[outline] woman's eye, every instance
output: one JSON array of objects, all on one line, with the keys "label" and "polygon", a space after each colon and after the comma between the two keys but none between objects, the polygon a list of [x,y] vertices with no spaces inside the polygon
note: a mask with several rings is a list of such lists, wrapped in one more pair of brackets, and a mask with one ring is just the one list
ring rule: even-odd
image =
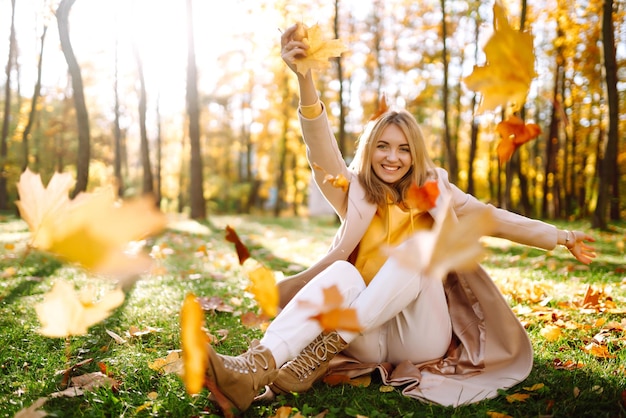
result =
[{"label": "woman's eye", "polygon": [[377,147],[379,149],[385,149],[387,148],[386,144],[378,144]]}]

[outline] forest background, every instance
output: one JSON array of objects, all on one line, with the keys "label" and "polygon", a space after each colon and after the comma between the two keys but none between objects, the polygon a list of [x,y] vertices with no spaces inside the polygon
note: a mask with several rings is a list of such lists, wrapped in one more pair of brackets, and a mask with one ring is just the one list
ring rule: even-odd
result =
[{"label": "forest background", "polygon": [[590,218],[596,228],[623,217],[626,150],[626,2],[619,0],[502,0],[512,26],[533,33],[536,75],[520,117],[541,126],[540,137],[520,147],[508,162],[498,160],[496,125],[504,119],[504,112],[476,113],[480,96],[466,88],[462,79],[486,61],[482,48],[493,31],[493,1],[460,0],[340,0],[274,1],[60,0],[0,0],[0,56],[6,60],[2,106],[0,209],[14,209],[17,182],[25,167],[42,174],[45,183],[56,170],[74,172],[77,180],[73,194],[113,183],[121,197],[153,192],[164,212],[185,212],[197,219],[220,213],[309,214],[310,176],[297,118],[298,95],[295,77],[280,60],[279,31],[299,21],[307,25],[320,24],[328,38],[340,38],[349,49],[316,79],[321,98],[325,102],[341,149],[349,159],[359,134],[385,94],[388,103],[408,108],[423,126],[432,157],[450,171],[450,177],[461,188],[499,206],[534,217],[573,219]]}]

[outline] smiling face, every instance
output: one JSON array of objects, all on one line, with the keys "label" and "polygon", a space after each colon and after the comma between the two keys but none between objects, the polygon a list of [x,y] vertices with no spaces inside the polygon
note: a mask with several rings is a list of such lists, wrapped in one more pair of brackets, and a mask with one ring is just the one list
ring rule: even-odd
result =
[{"label": "smiling face", "polygon": [[385,127],[375,144],[371,156],[371,161],[372,169],[379,179],[388,184],[393,184],[399,181],[411,170],[412,158],[408,141],[400,127],[392,123]]}]

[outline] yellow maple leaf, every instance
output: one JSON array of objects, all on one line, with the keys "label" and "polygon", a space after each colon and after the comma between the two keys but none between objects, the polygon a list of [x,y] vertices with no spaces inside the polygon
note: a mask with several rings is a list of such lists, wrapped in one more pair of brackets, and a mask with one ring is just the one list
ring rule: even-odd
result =
[{"label": "yellow maple leaf", "polygon": [[510,105],[513,111],[518,110],[525,102],[531,82],[536,75],[535,68],[535,57],[533,49],[533,38],[532,34],[513,29],[509,24],[505,11],[500,2],[496,1],[494,5],[494,32],[483,48],[487,63],[483,66],[474,66],[473,72],[463,80],[469,89],[481,92],[482,96],[478,112],[494,110],[499,106]]},{"label": "yellow maple leaf", "polygon": [[208,355],[207,344],[208,340],[206,334],[203,330],[205,320],[203,311],[199,302],[193,293],[188,293],[185,298],[182,306],[180,315],[182,352],[183,362],[183,379],[187,392],[192,395],[200,392],[204,386],[205,382],[205,373],[208,366]]},{"label": "yellow maple leaf", "polygon": [[129,244],[160,232],[166,225],[165,215],[158,210],[151,197],[145,196],[122,202],[117,201],[111,189],[92,193],[82,193],[70,201],[67,195],[74,181],[66,174],[55,173],[45,189],[39,176],[27,170],[21,176],[18,185],[20,200],[16,202],[22,217],[27,223],[32,233],[31,246],[35,248],[53,253],[66,261],[78,263],[86,268],[100,273],[127,277],[148,271],[152,260],[145,254],[134,254],[129,251]]},{"label": "yellow maple leaf", "polygon": [[115,308],[121,305],[125,297],[123,291],[118,287],[102,296],[98,302],[94,302],[95,292],[83,292],[80,296],[75,290],[73,285],[61,280],[56,282],[51,290],[44,295],[43,301],[35,306],[36,313],[42,326],[38,332],[43,335],[50,337],[65,337],[77,335],[85,335],[89,327],[107,318]]},{"label": "yellow maple leaf", "polygon": [[309,47],[305,57],[300,57],[295,60],[296,69],[300,74],[305,75],[311,69],[319,70],[328,68],[330,64],[329,58],[338,57],[347,49],[341,40],[337,39],[331,40],[324,40],[321,28],[317,24],[306,29],[306,36],[303,40]]},{"label": "yellow maple leaf", "polygon": [[501,122],[496,126],[496,130],[500,136],[501,139],[497,146],[497,152],[500,162],[503,163],[509,160],[515,151],[522,145],[538,137],[541,132],[541,128],[536,124],[531,123],[527,124],[520,118],[514,115]]},{"label": "yellow maple leaf", "polygon": [[548,341],[553,342],[561,338],[563,335],[560,327],[553,325],[548,325],[546,326],[540,330],[540,335],[541,335]]},{"label": "yellow maple leaf", "polygon": [[256,301],[257,301],[263,312],[267,317],[272,318],[276,316],[278,312],[279,298],[279,293],[276,284],[276,280],[273,271],[258,263],[255,267],[248,272],[250,283],[246,290],[254,295]]}]

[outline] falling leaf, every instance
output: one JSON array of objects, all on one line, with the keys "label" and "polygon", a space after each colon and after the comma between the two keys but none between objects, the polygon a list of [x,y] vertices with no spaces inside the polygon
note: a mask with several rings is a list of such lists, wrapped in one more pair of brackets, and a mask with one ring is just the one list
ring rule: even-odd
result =
[{"label": "falling leaf", "polygon": [[42,397],[36,400],[30,407],[23,409],[17,412],[14,416],[14,418],[40,418],[48,416],[48,413],[39,409],[45,404],[48,398]]},{"label": "falling leaf", "polygon": [[72,284],[59,280],[54,285],[52,289],[44,295],[43,301],[35,306],[36,313],[42,326],[38,332],[43,335],[50,337],[64,337],[76,335],[85,335],[89,327],[100,322],[109,316],[115,308],[121,305],[125,297],[123,292],[119,287],[103,295],[98,302],[95,302],[95,295],[84,292],[81,296],[77,294]]},{"label": "falling leaf", "polygon": [[385,93],[383,93],[380,97],[380,98],[376,112],[370,117],[369,121],[374,121],[389,110],[389,107],[387,102],[387,98]]},{"label": "falling leaf", "polygon": [[249,250],[247,248],[242,242],[236,232],[231,226],[227,225],[226,228],[226,240],[230,242],[235,244],[235,248],[238,256],[240,265],[242,265],[250,256]]},{"label": "falling leaf", "polygon": [[507,395],[506,398],[507,402],[511,403],[518,402],[524,402],[531,396],[530,394],[518,393],[513,393],[515,394]]},{"label": "falling leaf", "polygon": [[320,312],[310,317],[312,319],[317,320],[325,331],[342,330],[357,332],[361,332],[361,327],[359,323],[356,311],[351,308],[347,308],[343,307],[343,298],[337,286],[334,285],[323,289],[323,304],[321,305],[306,301],[298,301],[301,306]]},{"label": "falling leaf", "polygon": [[69,262],[76,262],[88,269],[101,273],[124,278],[140,274],[149,270],[152,261],[146,254],[134,254],[129,251],[129,244],[158,233],[166,226],[166,216],[157,209],[153,197],[145,196],[122,202],[117,201],[112,189],[91,193],[82,193],[70,201],[67,195],[74,181],[68,174],[55,173],[45,189],[42,184],[40,177],[27,170],[21,176],[18,185],[20,200],[16,202],[21,216],[27,223],[32,234],[30,246],[44,251],[48,251]]},{"label": "falling leaf", "polygon": [[420,210],[421,211],[426,211],[435,207],[436,201],[439,195],[438,185],[436,181],[428,181],[422,187],[418,186],[414,183],[411,184],[404,199],[405,205],[411,208]]},{"label": "falling leaf", "polygon": [[513,111],[518,110],[524,103],[532,81],[536,74],[534,67],[535,59],[533,48],[533,37],[531,33],[516,30],[511,27],[500,1],[496,1],[493,8],[494,14],[494,33],[483,48],[487,63],[483,66],[474,66],[473,72],[463,80],[469,89],[480,92],[482,96],[478,112],[494,110],[499,106],[511,105]]},{"label": "falling leaf", "polygon": [[246,290],[254,295],[255,299],[259,304],[264,314],[271,318],[275,317],[278,313],[279,297],[278,289],[273,271],[262,265],[258,265],[257,267],[248,272],[248,276],[251,283],[246,289]]},{"label": "falling leaf", "polygon": [[336,39],[332,40],[324,40],[321,28],[317,24],[306,29],[306,36],[302,41],[306,43],[309,47],[304,57],[296,58],[295,63],[297,71],[304,76],[311,69],[318,70],[322,70],[330,67],[330,58],[338,57],[347,49],[341,40]]},{"label": "falling leaf", "polygon": [[181,326],[181,339],[183,358],[183,378],[187,392],[191,395],[198,394],[204,386],[205,382],[205,373],[208,366],[208,359],[207,340],[206,335],[203,330],[205,320],[203,311],[196,297],[193,293],[188,293],[185,298],[182,307],[180,316]]},{"label": "falling leaf", "polygon": [[561,338],[563,334],[562,335],[561,329],[560,327],[552,325],[548,325],[546,326],[540,330],[540,335],[544,337],[547,341],[552,342],[553,342]]},{"label": "falling leaf", "polygon": [[160,373],[168,374],[173,373],[177,374],[181,374],[184,367],[184,362],[179,350],[175,350],[168,353],[168,355],[164,358],[158,358],[153,362],[149,362],[148,365],[149,368],[156,371]]},{"label": "falling leaf", "polygon": [[247,312],[241,315],[241,322],[245,327],[252,328],[258,328],[265,332],[270,323],[271,318],[266,315],[262,313],[258,314],[254,312]]},{"label": "falling leaf", "polygon": [[522,145],[538,137],[541,132],[541,128],[535,123],[525,124],[523,120],[517,116],[513,115],[508,117],[505,121],[500,122],[496,127],[496,131],[500,136],[500,142],[498,143],[496,151],[499,157],[501,163],[508,161],[517,149]]},{"label": "falling leaf", "polygon": [[330,183],[333,187],[342,189],[345,192],[347,192],[349,188],[349,182],[346,177],[342,174],[334,175],[330,174],[322,167],[315,163],[312,163],[313,168],[324,172],[325,174],[324,179],[324,183]]},{"label": "falling leaf", "polygon": [[486,250],[480,242],[480,238],[489,234],[493,227],[493,218],[487,209],[469,214],[462,217],[455,222],[455,217],[450,205],[450,198],[444,200],[432,230],[421,230],[415,233],[401,245],[387,250],[390,257],[394,257],[404,267],[419,271],[430,277],[442,278],[450,271],[456,270],[473,269]]}]

